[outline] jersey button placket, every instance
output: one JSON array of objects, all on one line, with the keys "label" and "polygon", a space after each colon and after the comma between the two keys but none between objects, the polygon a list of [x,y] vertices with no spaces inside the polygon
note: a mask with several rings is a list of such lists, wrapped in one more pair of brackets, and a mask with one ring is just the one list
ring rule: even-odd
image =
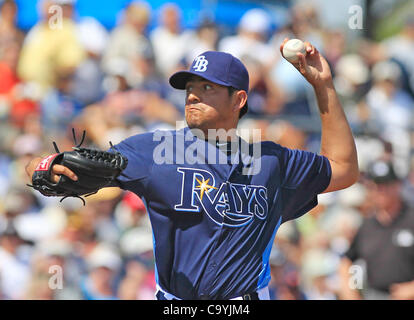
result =
[{"label": "jersey button placket", "polygon": [[220,262],[220,257],[217,257],[217,248],[219,247],[223,240],[223,224],[221,224],[219,232],[219,235],[215,242],[213,250],[213,253],[209,260],[211,261],[208,265],[208,266],[205,273],[205,279],[204,277],[202,288],[203,286],[202,294],[201,293],[200,298],[201,300],[201,295],[205,295],[208,297],[209,296],[204,293],[206,292],[210,292],[214,286],[214,285],[216,281],[216,272],[218,264],[217,265],[217,260],[218,258]]}]

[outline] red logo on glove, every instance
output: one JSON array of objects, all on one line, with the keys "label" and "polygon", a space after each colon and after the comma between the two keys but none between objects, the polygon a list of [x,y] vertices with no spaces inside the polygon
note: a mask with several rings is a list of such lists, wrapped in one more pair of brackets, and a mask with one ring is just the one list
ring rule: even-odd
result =
[{"label": "red logo on glove", "polygon": [[51,163],[53,160],[58,154],[59,153],[56,153],[48,156],[41,161],[36,168],[35,171],[48,171]]}]

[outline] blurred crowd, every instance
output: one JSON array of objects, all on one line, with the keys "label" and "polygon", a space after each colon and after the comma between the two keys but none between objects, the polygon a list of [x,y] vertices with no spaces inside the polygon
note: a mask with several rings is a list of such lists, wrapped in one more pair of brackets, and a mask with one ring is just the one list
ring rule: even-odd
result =
[{"label": "blurred crowd", "polygon": [[[85,145],[105,149],[131,135],[158,129],[175,129],[184,116],[184,93],[169,86],[167,77],[175,71],[187,68],[197,54],[209,50],[226,51],[240,58],[250,73],[249,112],[240,122],[240,128],[261,129],[261,139],[273,141],[287,147],[318,152],[320,140],[318,111],[312,89],[296,70],[280,56],[279,46],[285,37],[309,40],[326,57],[333,73],[336,88],[356,138],[361,175],[361,181],[347,190],[319,196],[318,206],[302,218],[283,224],[278,232],[270,260],[272,266],[271,297],[275,299],[341,299],[341,281],[338,272],[341,257],[348,249],[363,219],[372,215],[377,204],[371,181],[364,173],[373,161],[383,161],[392,164],[401,187],[397,196],[409,207],[413,207],[414,173],[413,141],[414,80],[414,17],[407,19],[399,32],[380,42],[359,36],[349,39],[349,30],[325,28],[321,25],[317,8],[310,2],[300,2],[286,9],[289,18],[286,24],[273,28],[270,13],[259,8],[247,11],[232,34],[223,34],[213,19],[202,19],[196,29],[182,29],[182,11],[176,3],[165,4],[159,11],[157,25],[149,31],[148,25],[154,14],[149,2],[132,2],[121,12],[118,26],[108,31],[93,17],[76,18],[74,0],[39,0],[40,21],[27,32],[18,29],[15,22],[18,8],[13,0],[2,0],[0,11],[0,299],[154,299],[155,281],[150,223],[142,202],[136,195],[109,187],[88,198],[86,207],[79,199],[70,198],[63,200],[43,197],[26,186],[25,166],[34,155],[46,155],[53,152],[52,141],[56,141],[61,151],[70,150],[73,145],[71,129],[87,132]],[[57,4],[62,11],[62,20],[56,19],[56,11],[48,9]],[[60,287],[58,276],[63,276]]]}]

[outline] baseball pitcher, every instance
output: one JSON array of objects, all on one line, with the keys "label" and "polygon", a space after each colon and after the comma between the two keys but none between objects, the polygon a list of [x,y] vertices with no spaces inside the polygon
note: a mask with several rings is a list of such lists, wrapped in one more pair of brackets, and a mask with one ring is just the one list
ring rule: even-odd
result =
[{"label": "baseball pitcher", "polygon": [[[179,71],[168,79],[172,87],[186,91],[185,116],[188,126],[181,130],[144,133],[130,137],[106,151],[97,151],[77,146],[74,151],[55,154],[44,159],[34,158],[26,168],[35,188],[47,196],[79,196],[89,194],[107,186],[116,186],[133,192],[144,200],[152,226],[156,269],[157,299],[270,299],[267,287],[270,279],[269,255],[279,226],[286,221],[300,217],[317,205],[317,194],[346,188],[357,181],[359,174],[356,150],[353,136],[333,85],[331,72],[325,59],[312,44],[305,42],[306,52],[297,53],[298,60],[292,63],[313,87],[319,106],[322,130],[320,154],[286,148],[272,142],[248,143],[234,133],[240,119],[247,111],[247,101],[249,86],[249,75],[242,61],[227,53],[211,51],[205,52],[196,57],[188,71]],[[279,47],[282,53],[287,39]],[[218,135],[218,130],[229,134]]]}]

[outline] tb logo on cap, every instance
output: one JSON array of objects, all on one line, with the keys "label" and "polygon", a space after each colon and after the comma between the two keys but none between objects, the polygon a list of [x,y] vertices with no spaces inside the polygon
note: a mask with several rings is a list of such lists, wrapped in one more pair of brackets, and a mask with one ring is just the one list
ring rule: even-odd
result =
[{"label": "tb logo on cap", "polygon": [[198,72],[205,72],[207,69],[208,61],[209,60],[205,59],[205,56],[198,56],[195,60],[195,62],[193,66],[193,69]]}]

